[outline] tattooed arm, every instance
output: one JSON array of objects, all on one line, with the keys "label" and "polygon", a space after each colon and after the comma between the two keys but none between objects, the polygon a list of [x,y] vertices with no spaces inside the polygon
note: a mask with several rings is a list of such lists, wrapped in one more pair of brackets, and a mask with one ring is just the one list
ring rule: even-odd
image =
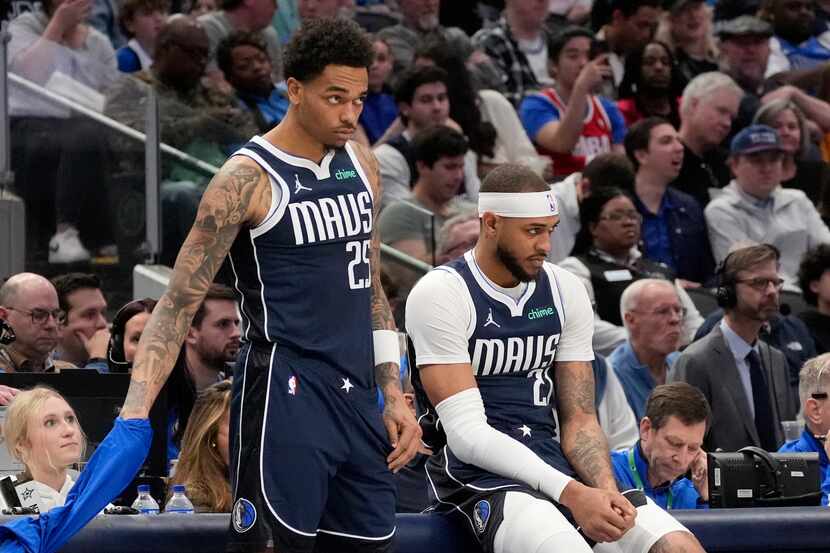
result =
[{"label": "tattooed arm", "polygon": [[252,225],[261,220],[270,202],[270,192],[265,175],[255,163],[237,156],[228,161],[210,183],[202,198],[194,224],[178,255],[168,288],[159,301],[141,337],[132,372],[130,386],[121,414],[122,418],[146,418],[159,392],[172,370],[193,317],[239,231],[244,226]]},{"label": "tattooed arm", "polygon": [[[375,380],[384,396],[384,422],[394,450],[387,459],[391,470],[396,471],[400,469],[414,457],[420,447],[421,430],[413,414],[410,410],[402,394],[398,365],[393,363],[380,363],[375,366]],[[382,187],[378,163],[373,154],[366,148],[352,141],[352,143],[372,188],[373,200],[373,221],[370,258],[369,262],[371,275],[372,291],[372,330],[396,330],[395,322],[387,299],[381,283],[380,237],[377,223],[381,204]]]}]

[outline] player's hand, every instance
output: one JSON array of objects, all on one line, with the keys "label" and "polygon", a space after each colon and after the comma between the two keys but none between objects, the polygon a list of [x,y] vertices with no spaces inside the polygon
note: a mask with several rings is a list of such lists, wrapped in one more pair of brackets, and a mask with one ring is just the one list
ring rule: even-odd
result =
[{"label": "player's hand", "polygon": [[387,458],[388,466],[392,472],[397,472],[407,464],[418,452],[422,444],[421,441],[422,431],[415,417],[407,405],[401,391],[384,394],[384,406],[383,419],[393,450]]},{"label": "player's hand", "polygon": [[694,486],[703,500],[708,502],[708,458],[706,452],[701,449],[698,454],[692,462],[690,466],[690,470]]},{"label": "player's hand", "polygon": [[585,93],[590,93],[597,89],[604,79],[612,78],[613,74],[608,59],[608,54],[601,54],[584,66],[580,72],[575,83],[574,88],[580,90]]},{"label": "player's hand", "polygon": [[636,517],[636,510],[630,502],[618,492],[589,487],[576,481],[572,481],[565,488],[560,497],[560,502],[570,510],[577,524],[582,530],[586,536],[598,542],[614,542],[620,539],[634,524]]},{"label": "player's hand", "polygon": [[106,356],[111,334],[107,328],[97,330],[89,339],[81,332],[77,330],[76,335],[82,344],[90,358],[105,358]]},{"label": "player's hand", "polygon": [[4,385],[0,385],[0,406],[5,406],[9,404],[19,392],[21,390]]}]

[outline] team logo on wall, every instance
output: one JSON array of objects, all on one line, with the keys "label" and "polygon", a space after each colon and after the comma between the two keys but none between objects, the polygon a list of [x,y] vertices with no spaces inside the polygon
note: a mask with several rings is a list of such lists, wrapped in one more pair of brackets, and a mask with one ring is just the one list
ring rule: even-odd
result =
[{"label": "team logo on wall", "polygon": [[483,533],[485,529],[491,513],[491,508],[490,503],[486,500],[482,500],[475,504],[473,512],[474,523],[479,534]]},{"label": "team logo on wall", "polygon": [[244,498],[239,498],[235,504],[232,513],[232,520],[234,528],[238,533],[245,533],[253,527],[257,517],[256,509],[250,501]]}]

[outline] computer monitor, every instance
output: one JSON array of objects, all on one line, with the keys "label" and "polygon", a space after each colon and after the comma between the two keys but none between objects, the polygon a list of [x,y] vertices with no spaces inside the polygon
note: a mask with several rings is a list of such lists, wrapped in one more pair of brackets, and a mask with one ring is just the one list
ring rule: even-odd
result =
[{"label": "computer monitor", "polygon": [[[94,450],[112,428],[124,402],[130,381],[130,374],[104,374],[88,369],[65,369],[58,373],[0,373],[0,384],[20,389],[29,389],[39,384],[48,386],[59,392],[74,409],[88,441],[87,455],[91,455]],[[167,437],[168,413],[166,395],[163,390],[151,410],[150,420],[153,431],[153,438],[150,451],[141,472],[154,476],[163,476],[167,474]]]},{"label": "computer monitor", "polygon": [[770,453],[755,447],[747,447],[733,453],[717,452],[708,454],[709,505],[714,508],[812,506],[820,505],[821,497],[818,453]]}]

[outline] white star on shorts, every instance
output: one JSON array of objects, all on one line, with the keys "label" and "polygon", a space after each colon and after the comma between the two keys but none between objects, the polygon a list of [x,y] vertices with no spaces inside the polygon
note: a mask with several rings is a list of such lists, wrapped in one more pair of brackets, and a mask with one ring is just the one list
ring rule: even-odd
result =
[{"label": "white star on shorts", "polygon": [[350,391],[354,386],[350,381],[348,378],[343,378],[343,386],[340,388],[346,391],[346,393],[349,393]]},{"label": "white star on shorts", "polygon": [[517,429],[522,432],[522,437],[531,437],[531,430],[527,425],[523,425]]}]

